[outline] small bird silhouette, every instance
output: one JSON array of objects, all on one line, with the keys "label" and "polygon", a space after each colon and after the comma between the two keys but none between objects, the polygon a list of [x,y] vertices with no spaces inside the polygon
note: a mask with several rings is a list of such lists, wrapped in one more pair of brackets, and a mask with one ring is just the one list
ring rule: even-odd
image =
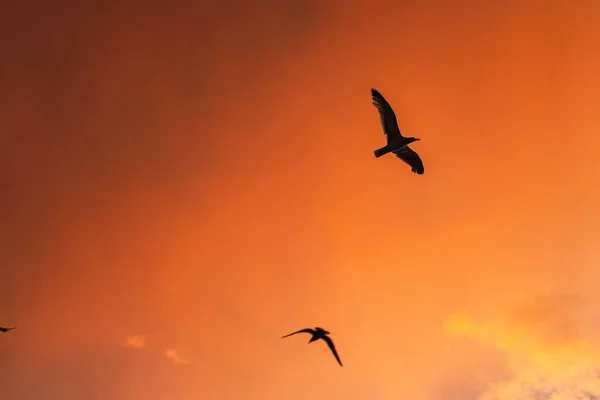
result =
[{"label": "small bird silhouette", "polygon": [[309,340],[309,344],[319,339],[321,339],[325,341],[329,347],[339,364],[343,367],[343,365],[338,355],[332,339],[328,336],[329,332],[317,326],[314,330],[309,328],[303,329],[297,331],[281,337],[285,338],[289,336],[294,335],[298,333],[308,333],[312,335],[311,339]]},{"label": "small bird silhouette", "polygon": [[387,138],[387,145],[374,151],[375,158],[378,158],[388,153],[392,152],[400,159],[409,165],[414,173],[421,175],[424,173],[424,166],[418,154],[408,147],[408,144],[421,139],[412,137],[403,137],[398,126],[395,114],[391,106],[381,94],[375,89],[371,89],[372,103],[377,109],[379,113],[381,126]]},{"label": "small bird silhouette", "polygon": [[6,333],[6,332],[16,329],[16,327],[4,328],[6,327],[0,327],[0,332]]}]

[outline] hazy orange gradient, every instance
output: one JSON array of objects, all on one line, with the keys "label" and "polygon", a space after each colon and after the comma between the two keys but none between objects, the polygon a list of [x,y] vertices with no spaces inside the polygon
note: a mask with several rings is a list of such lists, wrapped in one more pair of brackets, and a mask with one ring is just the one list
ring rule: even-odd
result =
[{"label": "hazy orange gradient", "polygon": [[[600,147],[600,2],[593,0],[343,2],[339,1],[171,2],[126,0],[97,3],[62,0],[51,3],[14,2],[4,6],[0,26],[0,324],[19,328],[0,337],[0,396],[2,400],[192,400],[337,399],[514,400],[528,398],[523,393],[558,386],[564,399],[576,399],[586,391],[600,395],[594,375],[600,361],[599,261]],[[385,141],[368,91],[375,86],[393,105],[404,133],[423,139],[413,147],[423,157],[426,173],[418,177],[392,155],[375,160],[372,152]],[[307,345],[308,337],[279,340],[287,332],[319,325],[330,331],[345,366],[340,367],[322,342]],[[137,349],[123,344],[135,334],[147,338]]]}]

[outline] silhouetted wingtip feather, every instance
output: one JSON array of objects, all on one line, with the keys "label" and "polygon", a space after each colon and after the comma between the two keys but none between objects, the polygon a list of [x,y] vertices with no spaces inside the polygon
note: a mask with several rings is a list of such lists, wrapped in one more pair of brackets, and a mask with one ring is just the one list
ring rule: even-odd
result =
[{"label": "silhouetted wingtip feather", "polygon": [[343,367],[343,365],[340,359],[333,342],[331,338],[329,336],[325,336],[324,335],[323,340],[325,340],[337,361],[340,365],[341,366]]},{"label": "silhouetted wingtip feather", "polygon": [[372,90],[371,88],[371,93],[372,99],[374,103],[376,102],[387,103],[387,102],[384,97],[380,92],[373,88]]},{"label": "silhouetted wingtip feather", "polygon": [[413,172],[419,175],[424,175],[424,166],[422,161],[418,154],[407,146],[406,146],[401,149],[393,153],[401,160],[410,166],[412,171]]},{"label": "silhouetted wingtip feather", "polygon": [[388,142],[390,137],[397,137],[402,135],[398,126],[395,114],[391,106],[380,92],[373,88],[371,90],[372,99],[372,103],[378,111],[380,119],[380,123],[384,133],[388,138]]},{"label": "silhouetted wingtip feather", "polygon": [[309,328],[305,328],[291,333],[283,336],[280,338],[285,338],[298,333],[308,333],[313,334],[314,332],[315,331]]}]

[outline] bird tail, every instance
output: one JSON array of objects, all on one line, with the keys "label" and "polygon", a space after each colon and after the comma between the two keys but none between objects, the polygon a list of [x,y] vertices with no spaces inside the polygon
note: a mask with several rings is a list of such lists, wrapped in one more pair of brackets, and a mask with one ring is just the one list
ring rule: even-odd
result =
[{"label": "bird tail", "polygon": [[390,152],[387,147],[387,146],[380,148],[374,151],[374,154],[376,158],[378,158]]}]

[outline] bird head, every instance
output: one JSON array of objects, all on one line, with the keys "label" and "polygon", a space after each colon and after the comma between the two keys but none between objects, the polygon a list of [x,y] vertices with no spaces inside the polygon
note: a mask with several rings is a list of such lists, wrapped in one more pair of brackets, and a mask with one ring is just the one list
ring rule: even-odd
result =
[{"label": "bird head", "polygon": [[418,141],[421,139],[413,137],[409,137],[408,139],[409,143],[416,141]]}]

